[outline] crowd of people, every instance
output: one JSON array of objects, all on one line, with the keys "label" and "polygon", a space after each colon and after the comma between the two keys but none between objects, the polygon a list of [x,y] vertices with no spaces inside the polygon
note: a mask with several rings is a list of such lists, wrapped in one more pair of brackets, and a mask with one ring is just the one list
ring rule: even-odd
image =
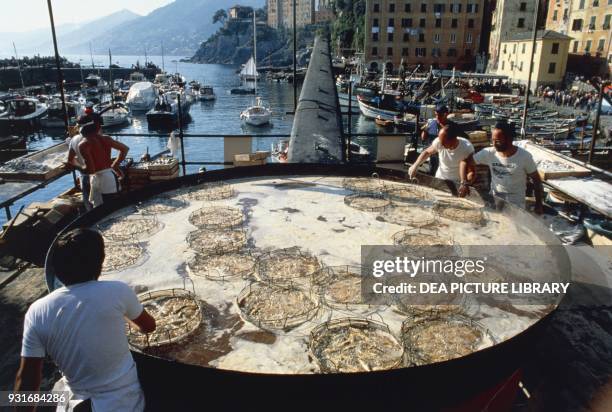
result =
[{"label": "crowd of people", "polygon": [[590,112],[597,107],[598,95],[595,91],[589,92],[585,91],[562,89],[555,89],[549,86],[539,86],[536,90],[536,96],[541,98],[560,107],[562,106],[585,111]]}]

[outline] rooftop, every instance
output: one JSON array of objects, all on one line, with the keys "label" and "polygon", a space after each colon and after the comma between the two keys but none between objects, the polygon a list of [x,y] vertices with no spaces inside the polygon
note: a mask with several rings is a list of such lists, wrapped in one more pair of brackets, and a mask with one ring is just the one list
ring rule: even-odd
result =
[{"label": "rooftop", "polygon": [[[537,35],[537,40],[548,39],[555,40],[553,39],[562,40],[570,40],[573,38],[571,37],[555,31],[549,30],[538,30]],[[533,37],[533,31],[526,31],[525,32],[517,33],[509,37],[508,41],[520,41],[531,40]]]}]

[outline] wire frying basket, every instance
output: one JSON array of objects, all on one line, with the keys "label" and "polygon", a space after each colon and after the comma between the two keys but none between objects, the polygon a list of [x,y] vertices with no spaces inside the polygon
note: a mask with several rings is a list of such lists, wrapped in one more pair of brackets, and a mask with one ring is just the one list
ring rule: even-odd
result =
[{"label": "wire frying basket", "polygon": [[232,185],[222,182],[210,182],[190,189],[185,195],[188,200],[197,201],[213,201],[227,199],[237,195]]},{"label": "wire frying basket", "polygon": [[455,314],[441,314],[428,318],[416,320],[412,319],[405,320],[402,325],[402,339],[405,350],[406,365],[417,366],[445,361],[465,356],[476,351],[495,344],[496,340],[487,328],[478,322],[466,316]]},{"label": "wire frying basket", "polygon": [[319,271],[322,267],[320,261],[312,254],[297,247],[279,249],[263,254],[258,258],[256,268],[256,275],[257,279],[263,282],[276,283],[291,283],[300,279],[305,280],[310,280],[313,274]]},{"label": "wire frying basket", "polygon": [[452,237],[442,234],[438,229],[429,229],[421,227],[421,228],[406,229],[395,233],[392,238],[394,244],[405,247],[409,253],[416,257],[451,257],[461,255],[461,248],[453,241]]},{"label": "wire frying basket", "polygon": [[319,302],[312,290],[306,290],[290,285],[283,285],[255,282],[245,287],[237,296],[236,301],[241,313],[241,317],[246,321],[255,325],[261,329],[271,331],[288,331],[302,324],[315,317],[319,308]]},{"label": "wire frying basket", "polygon": [[344,178],[342,182],[342,186],[346,189],[354,192],[359,194],[370,194],[375,193],[381,194],[387,192],[388,186],[383,179],[381,179],[377,173],[373,173],[370,177],[361,177],[357,178],[351,177]]},{"label": "wire frying basket", "polygon": [[174,288],[143,293],[138,296],[145,309],[155,318],[157,326],[156,330],[149,334],[142,334],[128,323],[128,340],[131,345],[142,350],[176,343],[190,337],[199,327],[203,318],[201,307],[194,293],[185,289]]},{"label": "wire frying basket", "polygon": [[362,267],[360,266],[343,265],[324,267],[313,275],[313,284],[318,286],[322,304],[333,309],[344,310],[359,309],[372,306],[363,302],[361,286],[362,277],[361,273]]},{"label": "wire frying basket", "polygon": [[238,208],[223,206],[211,206],[209,207],[204,207],[193,212],[191,214],[188,219],[190,223],[199,228],[212,230],[217,229],[223,229],[238,228],[242,226],[244,222],[244,216],[242,211]]},{"label": "wire frying basket", "polygon": [[370,193],[366,194],[362,193],[346,195],[343,202],[348,206],[362,211],[373,212],[380,212],[389,207],[391,203],[387,196],[381,193]]},{"label": "wire frying basket", "polygon": [[387,324],[363,318],[346,317],[328,321],[316,327],[311,331],[309,343],[309,353],[323,373],[354,372],[362,372],[392,369],[402,365],[404,354],[404,347],[400,342],[391,332]]},{"label": "wire frying basket", "polygon": [[188,206],[187,202],[179,197],[159,196],[144,202],[137,206],[139,213],[145,215],[154,215],[167,214],[172,213],[184,208]]},{"label": "wire frying basket", "polygon": [[217,255],[229,253],[234,253],[238,252],[246,246],[247,242],[247,236],[246,231],[240,229],[218,230],[198,229],[188,234],[186,240],[190,248],[200,255]]},{"label": "wire frying basket", "polygon": [[163,224],[153,215],[133,217],[122,216],[107,220],[97,225],[97,228],[106,240],[116,242],[134,242],[145,239],[162,230]]},{"label": "wire frying basket", "polygon": [[433,212],[438,216],[451,220],[464,223],[470,223],[478,225],[484,225],[486,221],[482,207],[475,203],[464,199],[456,198],[444,200],[437,200],[433,206]]},{"label": "wire frying basket", "polygon": [[247,253],[225,253],[227,254],[209,255],[208,256],[197,254],[188,262],[186,268],[190,276],[204,277],[211,280],[218,281],[226,281],[235,278],[249,278],[255,271],[256,259]]},{"label": "wire frying basket", "polygon": [[382,212],[381,211],[380,217],[387,222],[403,226],[409,226],[415,228],[435,227],[439,222],[436,215],[432,213],[430,209],[423,208],[415,205],[401,205],[393,204]]},{"label": "wire frying basket", "polygon": [[431,202],[435,199],[434,196],[427,192],[427,188],[414,184],[408,183],[402,183],[404,184],[399,184],[389,187],[386,193],[391,202],[403,204],[408,203],[414,203]]}]

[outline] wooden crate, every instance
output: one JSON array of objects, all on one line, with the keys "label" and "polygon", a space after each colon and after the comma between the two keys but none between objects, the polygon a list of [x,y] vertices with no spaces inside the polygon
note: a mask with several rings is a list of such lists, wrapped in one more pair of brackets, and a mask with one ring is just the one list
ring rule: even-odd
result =
[{"label": "wooden crate", "polygon": [[[29,172],[25,171],[19,172],[0,172],[0,178],[3,178],[7,180],[40,180],[44,181],[49,180],[63,173],[65,170],[63,166],[59,166],[46,172]],[[40,151],[20,157],[22,158],[38,162],[43,160],[50,155],[62,152],[66,154],[66,159],[67,161],[68,145],[65,143],[61,143]]]},{"label": "wooden crate", "polygon": [[565,177],[574,177],[587,176],[591,174],[590,170],[555,154],[541,148],[535,144],[529,142],[525,144],[524,148],[532,155],[535,162],[547,160],[568,166],[568,170],[546,170],[538,168],[538,172],[542,180],[562,178]]}]

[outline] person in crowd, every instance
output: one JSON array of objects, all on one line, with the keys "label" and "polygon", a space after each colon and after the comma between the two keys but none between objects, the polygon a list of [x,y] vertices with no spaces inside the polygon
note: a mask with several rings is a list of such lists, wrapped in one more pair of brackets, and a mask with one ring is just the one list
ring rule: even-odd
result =
[{"label": "person in crowd", "polygon": [[[534,213],[539,214],[543,212],[542,198],[543,194],[542,183],[532,156],[528,151],[513,144],[515,133],[514,126],[504,121],[498,121],[492,130],[492,139],[493,147],[484,148],[473,156],[469,155],[465,160],[465,164],[461,166],[462,181],[472,183],[475,179],[475,163],[489,166],[492,178],[491,187],[493,195],[522,208],[526,208],[526,183],[528,177],[532,182],[534,187],[535,203]],[[466,196],[469,192],[467,185],[462,185],[459,190],[459,196]]]},{"label": "person in crowd", "polygon": [[466,138],[465,134],[458,125],[452,122],[449,122],[441,128],[437,137],[428,148],[423,151],[408,171],[410,178],[414,178],[419,167],[422,163],[433,155],[438,154],[439,158],[439,166],[435,174],[435,178],[451,181],[457,185],[462,184],[467,184],[467,182],[462,182],[459,169],[461,162],[465,160],[474,153],[474,149],[471,143]]},{"label": "person in crowd", "polygon": [[[443,104],[438,104],[435,109],[435,117],[428,120],[422,129],[421,136],[422,141],[427,145],[431,145],[438,136],[439,132],[448,122],[448,118],[449,110],[447,106]],[[435,175],[438,168],[439,161],[437,153],[429,157],[429,174],[433,176]]]},{"label": "person in crowd", "polygon": [[67,409],[87,410],[89,405],[93,411],[144,411],[144,397],[138,378],[135,363],[129,350],[125,326],[126,320],[143,333],[152,333],[156,328],[155,320],[143,307],[136,295],[128,285],[119,281],[98,281],[105,256],[104,241],[99,232],[91,229],[75,229],[60,237],[50,258],[57,277],[64,285],[32,304],[25,315],[20,367],[16,375],[15,391],[38,391],[40,386],[43,361],[47,355],[56,363],[63,376],[55,385],[54,390],[68,392],[70,401]]},{"label": "person in crowd", "polygon": [[[120,190],[119,178],[122,178],[122,173],[119,167],[121,163],[125,158],[129,150],[128,146],[113,139],[109,136],[101,134],[102,119],[99,115],[94,113],[83,115],[78,121],[80,128],[80,133],[84,138],[78,143],[78,148],[85,163],[85,169],[90,178],[90,192],[89,199],[95,208],[115,196]],[[113,148],[119,152],[117,157],[113,160],[110,155]]]}]

